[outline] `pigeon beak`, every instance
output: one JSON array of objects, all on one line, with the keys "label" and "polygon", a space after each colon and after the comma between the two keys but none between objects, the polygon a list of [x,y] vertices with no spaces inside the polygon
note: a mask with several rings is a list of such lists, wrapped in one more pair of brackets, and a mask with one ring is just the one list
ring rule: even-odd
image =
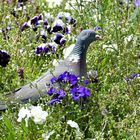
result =
[{"label": "pigeon beak", "polygon": [[95,36],[96,40],[102,40],[102,37],[98,35]]}]

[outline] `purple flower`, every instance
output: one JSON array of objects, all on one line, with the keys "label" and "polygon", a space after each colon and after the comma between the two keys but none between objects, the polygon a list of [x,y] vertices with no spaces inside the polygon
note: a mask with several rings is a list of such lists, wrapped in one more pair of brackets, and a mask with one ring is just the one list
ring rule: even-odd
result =
[{"label": "purple flower", "polygon": [[125,79],[128,83],[129,79],[128,76],[127,78],[126,76]]},{"label": "purple flower", "polygon": [[53,85],[56,81],[57,82],[58,79],[55,77],[54,77],[50,80]]},{"label": "purple flower", "polygon": [[64,91],[65,90],[60,89],[58,92],[55,88],[51,87],[48,91],[48,95],[51,96],[53,95],[52,100],[51,98],[50,104],[53,105],[61,101],[66,95]]},{"label": "purple flower", "polygon": [[65,30],[66,34],[70,34],[71,30],[71,26],[69,26],[71,25],[67,26]]},{"label": "purple flower", "polygon": [[79,87],[77,85],[75,86],[70,89],[70,93],[73,94],[75,94],[77,91]]},{"label": "purple flower", "polygon": [[131,79],[137,78],[139,75],[140,74],[135,73],[133,75],[132,73]]},{"label": "purple flower", "polygon": [[6,67],[7,63],[8,64],[10,59],[10,55],[8,54],[4,51],[0,50],[0,64],[2,67]]},{"label": "purple flower", "polygon": [[23,2],[19,2],[19,0],[17,6],[18,8],[23,7]]},{"label": "purple flower", "polygon": [[28,28],[30,27],[30,23],[29,22],[25,22],[21,27],[21,31],[23,31]]},{"label": "purple flower", "polygon": [[57,44],[53,43],[48,43],[48,47],[49,51],[52,51],[50,52],[55,53],[56,52]]},{"label": "purple flower", "polygon": [[66,21],[68,23],[70,23],[72,18],[70,18],[72,17],[68,14],[65,15]]},{"label": "purple flower", "polygon": [[82,82],[87,85],[89,82],[87,79]]},{"label": "purple flower", "polygon": [[44,27],[50,35],[51,34],[52,34],[51,26],[49,25],[47,25],[46,28]]},{"label": "purple flower", "polygon": [[62,100],[66,95],[64,91],[65,90],[60,89],[58,93],[58,97],[57,98]]},{"label": "purple flower", "polygon": [[42,20],[42,15],[41,14],[37,16],[35,16],[30,20],[31,24],[33,24],[37,26],[39,23],[39,22],[37,21]]},{"label": "purple flower", "polygon": [[41,54],[43,49],[41,48],[43,47],[36,47],[35,53],[37,54]]},{"label": "purple flower", "polygon": [[49,51],[49,50],[46,46],[46,44],[41,44],[40,46],[36,47],[35,53],[38,54],[44,53],[43,52],[47,54]]},{"label": "purple flower", "polygon": [[36,24],[34,23],[38,22],[38,16],[34,16],[31,20],[31,24]]},{"label": "purple flower", "polygon": [[103,29],[99,26],[97,26],[93,29],[96,31],[102,30]]},{"label": "purple flower", "polygon": [[48,20],[46,20],[48,19],[44,20],[44,28],[47,29],[48,25]]},{"label": "purple flower", "polygon": [[73,24],[73,27],[76,27],[76,23],[77,23],[76,19],[74,19],[72,18],[70,22],[70,24]]},{"label": "purple flower", "polygon": [[64,36],[60,33],[56,33],[56,34],[54,38],[54,42],[58,44],[60,44],[61,37],[62,39],[63,37]]},{"label": "purple flower", "polygon": [[47,92],[49,96],[50,96],[57,92],[55,88],[53,87],[52,87],[47,91],[49,92]]},{"label": "purple flower", "polygon": [[64,83],[67,82],[67,77],[69,74],[69,72],[65,71],[63,74],[59,75],[58,80],[58,81],[63,83],[64,81]]},{"label": "purple flower", "polygon": [[136,7],[139,7],[140,5],[140,0],[135,0],[134,3]]},{"label": "purple flower", "polygon": [[47,37],[46,31],[44,30],[42,30],[40,34],[42,38],[44,43],[46,43]]},{"label": "purple flower", "polygon": [[7,26],[6,29],[6,31],[11,30],[11,26]]},{"label": "purple flower", "polygon": [[54,24],[52,28],[52,32],[56,32],[64,30],[64,24],[62,20],[58,19],[54,22]]},{"label": "purple flower", "polygon": [[66,40],[65,38],[61,38],[60,43],[61,47],[62,46],[65,44]]},{"label": "purple flower", "polygon": [[3,32],[1,33],[5,33],[5,29],[3,27],[1,31]]},{"label": "purple flower", "polygon": [[70,92],[71,92],[73,100],[76,101],[80,99],[81,98],[86,98],[90,96],[90,90],[85,87],[79,87],[75,86],[77,87],[73,87]]},{"label": "purple flower", "polygon": [[67,78],[69,82],[72,86],[77,84],[78,82],[78,77],[73,74],[70,74]]},{"label": "purple flower", "polygon": [[50,105],[54,105],[60,102],[62,100],[58,99],[53,99],[50,101]]},{"label": "purple flower", "polygon": [[41,14],[39,15],[38,16],[38,20],[42,20],[42,14]]},{"label": "purple flower", "polygon": [[127,77],[129,76],[125,77],[126,82],[130,83],[132,81],[136,78],[140,76],[138,75],[140,74],[134,73],[129,77]]},{"label": "purple flower", "polygon": [[78,93],[82,94],[81,95],[81,97],[86,98],[90,96],[90,90],[85,87],[81,87],[78,89]]}]

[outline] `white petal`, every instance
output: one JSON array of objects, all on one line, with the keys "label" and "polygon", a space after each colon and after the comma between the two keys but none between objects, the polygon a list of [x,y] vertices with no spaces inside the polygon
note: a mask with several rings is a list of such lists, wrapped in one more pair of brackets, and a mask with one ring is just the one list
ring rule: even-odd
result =
[{"label": "white petal", "polygon": [[67,122],[68,126],[69,125],[73,128],[77,128],[75,129],[79,130],[79,126],[78,125],[75,121],[69,120]]}]

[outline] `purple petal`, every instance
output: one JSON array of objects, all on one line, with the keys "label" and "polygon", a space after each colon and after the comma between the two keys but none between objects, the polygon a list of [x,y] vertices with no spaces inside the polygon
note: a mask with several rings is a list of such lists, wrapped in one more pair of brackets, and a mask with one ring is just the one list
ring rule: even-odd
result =
[{"label": "purple petal", "polygon": [[56,81],[57,82],[58,79],[55,77],[50,80],[53,85]]},{"label": "purple petal", "polygon": [[134,3],[136,7],[139,7],[140,5],[140,0],[135,0]]},{"label": "purple petal", "polygon": [[50,101],[50,105],[54,105],[60,102],[60,99],[53,99]]},{"label": "purple petal", "polygon": [[60,44],[60,41],[62,37],[63,39],[63,35],[60,33],[56,33],[54,40],[55,43]]},{"label": "purple petal", "polygon": [[61,47],[62,46],[65,44],[66,40],[65,38],[61,38],[60,43]]}]

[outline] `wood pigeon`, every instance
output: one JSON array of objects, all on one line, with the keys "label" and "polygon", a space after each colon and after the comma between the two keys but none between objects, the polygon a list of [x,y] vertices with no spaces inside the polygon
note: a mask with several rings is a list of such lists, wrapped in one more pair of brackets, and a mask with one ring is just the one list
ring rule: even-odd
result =
[{"label": "wood pigeon", "polygon": [[[14,101],[22,103],[27,103],[30,99],[32,102],[36,102],[39,98],[40,97],[44,95],[47,95],[47,87],[46,85],[50,84],[50,79],[54,77],[58,77],[61,74],[66,71],[70,72],[76,75],[83,76],[87,76],[86,61],[86,53],[89,46],[92,42],[100,39],[100,36],[96,34],[94,30],[90,29],[86,30],[83,30],[77,38],[75,46],[74,46],[69,54],[64,60],[60,60],[57,65],[57,66],[54,67],[54,69],[50,69],[40,77],[36,80],[20,88],[10,95],[8,98],[9,101]],[[6,108],[6,106],[1,104],[0,106],[0,110],[5,110]]]}]

